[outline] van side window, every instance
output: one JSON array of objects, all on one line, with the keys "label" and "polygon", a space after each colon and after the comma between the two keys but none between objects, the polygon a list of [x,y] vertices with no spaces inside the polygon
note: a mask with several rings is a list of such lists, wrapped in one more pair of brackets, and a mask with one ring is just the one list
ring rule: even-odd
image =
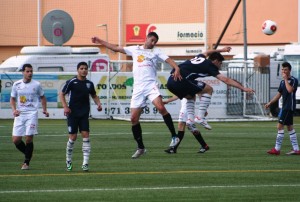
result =
[{"label": "van side window", "polygon": [[62,72],[63,71],[63,67],[59,66],[47,66],[45,67],[38,67],[38,72]]}]

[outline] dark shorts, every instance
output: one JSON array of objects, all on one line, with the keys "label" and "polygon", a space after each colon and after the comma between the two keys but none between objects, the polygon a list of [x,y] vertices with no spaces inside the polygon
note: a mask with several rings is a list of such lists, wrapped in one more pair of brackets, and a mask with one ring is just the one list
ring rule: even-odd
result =
[{"label": "dark shorts", "polygon": [[191,81],[183,78],[181,81],[177,80],[178,81],[174,81],[174,77],[170,76],[167,82],[167,87],[169,90],[171,92],[176,95],[180,100],[188,95],[193,96],[196,94],[201,93],[201,92],[204,88],[207,85],[203,82],[194,80]]},{"label": "dark shorts", "polygon": [[89,114],[86,114],[86,115],[78,117],[72,116],[68,116],[67,120],[68,130],[69,134],[77,134],[79,128],[79,132],[84,131],[90,132],[89,131]]},{"label": "dark shorts", "polygon": [[278,117],[278,123],[283,124],[281,125],[286,125],[288,126],[293,125],[293,116],[294,112],[290,110],[283,110],[281,109],[279,114]]}]

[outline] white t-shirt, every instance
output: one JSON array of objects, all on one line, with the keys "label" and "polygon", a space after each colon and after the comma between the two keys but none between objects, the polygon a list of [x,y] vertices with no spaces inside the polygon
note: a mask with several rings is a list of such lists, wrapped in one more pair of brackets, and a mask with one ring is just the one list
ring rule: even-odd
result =
[{"label": "white t-shirt", "polygon": [[157,65],[158,61],[164,61],[169,58],[168,56],[161,52],[161,50],[157,48],[150,49],[146,49],[145,50],[143,46],[127,46],[129,47],[124,47],[126,54],[132,56],[133,60],[133,68],[134,86],[146,86],[150,84],[151,83],[156,82],[157,76]]},{"label": "white t-shirt", "polygon": [[39,102],[40,96],[44,96],[44,92],[40,84],[40,82],[33,80],[32,80],[28,83],[24,83],[22,78],[21,80],[16,81],[13,85],[11,93],[11,97],[13,97],[17,99],[17,109],[22,112],[31,111],[37,111],[39,106]]}]

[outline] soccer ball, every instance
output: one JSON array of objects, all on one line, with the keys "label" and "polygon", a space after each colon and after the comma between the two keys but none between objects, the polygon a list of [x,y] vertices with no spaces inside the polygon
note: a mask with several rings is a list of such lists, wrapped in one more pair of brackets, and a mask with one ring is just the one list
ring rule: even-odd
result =
[{"label": "soccer ball", "polygon": [[262,30],[264,34],[268,35],[272,35],[276,32],[277,28],[277,24],[273,21],[271,20],[267,20],[263,22],[262,26]]}]

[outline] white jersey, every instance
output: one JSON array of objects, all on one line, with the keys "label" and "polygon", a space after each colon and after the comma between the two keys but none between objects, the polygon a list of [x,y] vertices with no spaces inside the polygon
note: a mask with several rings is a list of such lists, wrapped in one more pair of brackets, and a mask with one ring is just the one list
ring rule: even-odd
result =
[{"label": "white jersey", "polygon": [[13,85],[11,93],[11,97],[13,97],[17,99],[17,109],[22,112],[33,111],[37,111],[39,106],[39,102],[40,96],[44,96],[44,92],[39,81],[32,80],[28,83],[24,83],[22,78],[21,80],[16,81]]},{"label": "white jersey", "polygon": [[159,60],[164,61],[169,58],[168,57],[168,56],[161,52],[161,50],[157,48],[150,49],[146,49],[145,50],[143,46],[127,46],[129,47],[124,47],[126,54],[132,56],[133,60],[133,68],[134,86],[144,87],[154,83],[156,82],[157,76],[157,65]]}]

